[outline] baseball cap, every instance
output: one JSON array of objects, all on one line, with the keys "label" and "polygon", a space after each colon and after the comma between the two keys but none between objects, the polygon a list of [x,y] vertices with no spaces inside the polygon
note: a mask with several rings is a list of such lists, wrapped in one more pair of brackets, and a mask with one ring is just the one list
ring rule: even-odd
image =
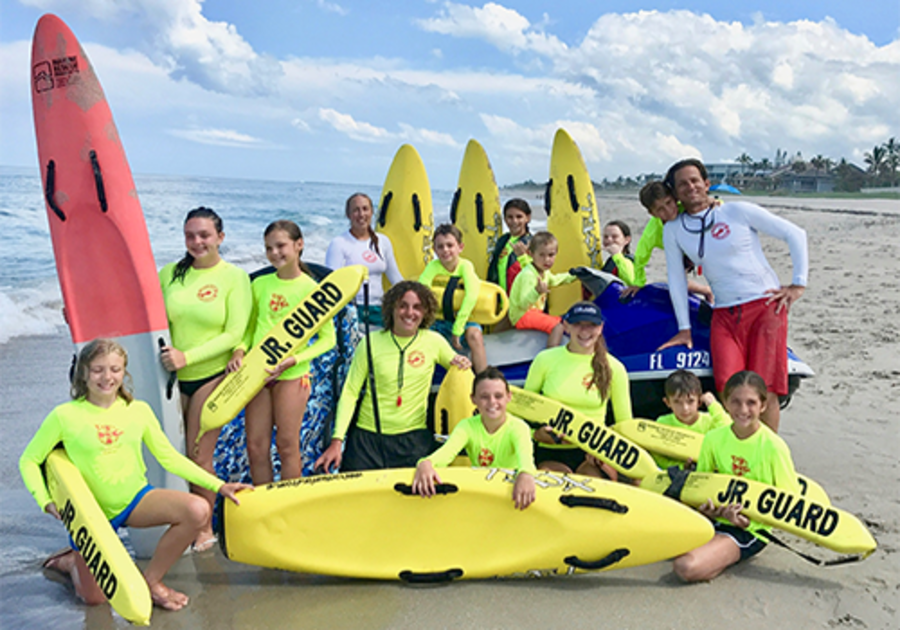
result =
[{"label": "baseball cap", "polygon": [[583,301],[575,304],[566,312],[562,319],[567,323],[573,324],[583,322],[589,322],[596,325],[604,324],[604,319],[602,315],[601,310],[597,305],[591,302]]}]

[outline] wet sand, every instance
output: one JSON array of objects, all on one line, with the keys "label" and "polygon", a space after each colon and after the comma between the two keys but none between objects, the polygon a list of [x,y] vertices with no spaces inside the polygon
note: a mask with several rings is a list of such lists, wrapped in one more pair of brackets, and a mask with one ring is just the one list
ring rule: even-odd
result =
[{"label": "wet sand", "polygon": [[[818,374],[803,384],[782,419],[782,435],[791,447],[797,468],[821,483],[837,505],[865,519],[879,543],[879,550],[864,562],[831,568],[818,568],[785,551],[771,547],[751,561],[731,569],[711,583],[683,586],[672,576],[670,563],[575,577],[467,582],[431,587],[326,578],[264,570],[228,562],[218,550],[180,560],[167,581],[193,598],[182,613],[154,612],[153,628],[531,628],[697,628],[734,626],[744,628],[897,628],[900,605],[900,493],[899,434],[893,406],[900,397],[900,289],[900,201],[767,198],[758,201],[808,230],[811,262],[810,286],[791,314],[790,344]],[[129,625],[104,606],[89,608],[79,605],[66,587],[43,576],[39,565],[47,554],[65,545],[61,525],[39,512],[18,478],[16,459],[47,411],[67,398],[66,373],[72,349],[65,336],[18,338],[0,347],[0,393],[5,440],[0,445],[0,606],[0,628],[109,628]],[[601,219],[623,218],[638,234],[648,218],[633,196],[600,196]],[[783,279],[790,278],[790,260],[783,243],[764,239],[770,259]],[[648,271],[651,280],[665,279],[663,253],[656,253]],[[830,552],[807,545],[803,549],[830,558]],[[431,532],[436,544],[441,544],[440,532]]]}]

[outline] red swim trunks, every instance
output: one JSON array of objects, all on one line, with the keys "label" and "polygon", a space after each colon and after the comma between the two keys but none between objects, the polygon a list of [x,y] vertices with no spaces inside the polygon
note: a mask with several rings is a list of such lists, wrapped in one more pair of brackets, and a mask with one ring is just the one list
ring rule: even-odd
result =
[{"label": "red swim trunks", "polygon": [[779,395],[786,395],[788,391],[787,340],[787,309],[783,309],[779,314],[775,314],[776,302],[766,305],[766,297],[740,305],[714,309],[711,325],[710,340],[712,363],[716,389],[721,392],[726,382],[734,373],[744,370],[751,370],[759,374],[765,381],[769,391]]},{"label": "red swim trunks", "polygon": [[531,308],[525,312],[515,325],[516,330],[536,330],[544,332],[549,335],[552,331],[561,321],[560,317],[550,315],[536,308]]}]

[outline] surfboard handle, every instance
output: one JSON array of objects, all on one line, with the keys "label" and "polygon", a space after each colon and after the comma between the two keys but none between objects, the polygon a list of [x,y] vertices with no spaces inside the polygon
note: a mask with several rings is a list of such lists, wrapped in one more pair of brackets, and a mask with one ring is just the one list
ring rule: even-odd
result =
[{"label": "surfboard handle", "polygon": [[[440,484],[435,484],[435,493],[443,495],[452,494],[458,492],[459,489],[457,485],[446,483],[442,483]],[[394,490],[406,496],[414,496],[411,484],[396,483],[394,486]]]},{"label": "surfboard handle", "polygon": [[566,495],[559,498],[560,502],[568,507],[588,507],[602,509],[620,514],[625,514],[629,511],[628,507],[619,503],[613,499]]},{"label": "surfboard handle", "polygon": [[571,174],[567,178],[567,185],[569,196],[570,204],[572,208],[572,211],[577,213],[579,210],[579,205],[576,192],[574,178]]},{"label": "surfboard handle", "polygon": [[587,570],[598,570],[606,568],[619,562],[630,554],[629,550],[625,548],[621,548],[612,552],[603,558],[595,561],[585,561],[580,559],[576,556],[569,556],[564,559],[565,563],[576,568]]},{"label": "surfboard handle", "polygon": [[461,196],[462,189],[458,187],[455,192],[452,199],[450,209],[451,223],[456,225],[458,208]]},{"label": "surfboard handle", "polygon": [[464,573],[462,569],[456,568],[440,572],[420,573],[409,571],[403,571],[399,573],[399,578],[405,582],[413,584],[418,584],[441,583],[448,582],[461,577]]},{"label": "surfboard handle", "polygon": [[393,195],[393,194],[390,190],[383,198],[381,202],[381,206],[379,210],[378,222],[380,227],[384,228],[386,221],[387,214]]},{"label": "surfboard handle", "polygon": [[62,221],[66,221],[66,215],[55,202],[55,161],[50,159],[46,166],[45,189],[45,198],[48,206],[57,216]]},{"label": "surfboard handle", "polygon": [[477,193],[475,198],[476,214],[476,225],[479,233],[483,234],[485,229],[484,216],[484,201],[481,192]]},{"label": "surfboard handle", "polygon": [[102,173],[97,156],[96,150],[90,150],[89,157],[91,162],[97,193],[98,200],[100,204],[101,209],[105,214],[108,210],[108,207]]},{"label": "surfboard handle", "polygon": [[418,194],[413,193],[412,198],[412,202],[414,214],[414,229],[417,233],[422,229],[422,213],[421,206]]},{"label": "surfboard handle", "polygon": [[545,188],[544,198],[545,214],[549,217],[551,213],[551,193],[553,181],[552,176],[548,181]]}]

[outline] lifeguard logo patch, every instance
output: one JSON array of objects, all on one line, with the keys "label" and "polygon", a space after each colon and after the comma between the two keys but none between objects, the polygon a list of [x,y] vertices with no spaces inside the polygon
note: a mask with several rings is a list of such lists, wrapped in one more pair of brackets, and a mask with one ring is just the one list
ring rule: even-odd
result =
[{"label": "lifeguard logo patch", "polygon": [[218,292],[218,287],[213,284],[207,284],[200,288],[197,293],[197,297],[200,301],[205,302],[211,302],[216,299]]},{"label": "lifeguard logo patch", "polygon": [[416,368],[423,366],[425,363],[425,356],[423,352],[417,350],[412,352],[411,352],[407,359],[407,362],[411,367]]},{"label": "lifeguard logo patch", "polygon": [[744,476],[750,472],[750,468],[746,459],[741,457],[732,455],[732,474],[736,476],[740,477]]},{"label": "lifeguard logo patch", "polygon": [[479,454],[478,458],[479,466],[483,467],[487,467],[493,464],[494,458],[494,454],[490,450],[486,448],[482,448]]},{"label": "lifeguard logo patch", "polygon": [[713,238],[720,240],[727,238],[730,234],[730,228],[727,223],[720,222],[715,224],[711,229],[710,233]]},{"label": "lifeguard logo patch", "polygon": [[377,261],[378,257],[375,252],[369,250],[363,251],[362,257],[364,261],[371,264]]},{"label": "lifeguard logo patch", "polygon": [[95,427],[97,431],[99,441],[105,445],[111,445],[117,442],[119,438],[123,433],[123,431],[111,425],[105,424],[97,424]]},{"label": "lifeguard logo patch", "polygon": [[285,297],[279,294],[272,294],[270,298],[269,307],[272,312],[278,312],[288,307],[289,306],[288,302]]}]

